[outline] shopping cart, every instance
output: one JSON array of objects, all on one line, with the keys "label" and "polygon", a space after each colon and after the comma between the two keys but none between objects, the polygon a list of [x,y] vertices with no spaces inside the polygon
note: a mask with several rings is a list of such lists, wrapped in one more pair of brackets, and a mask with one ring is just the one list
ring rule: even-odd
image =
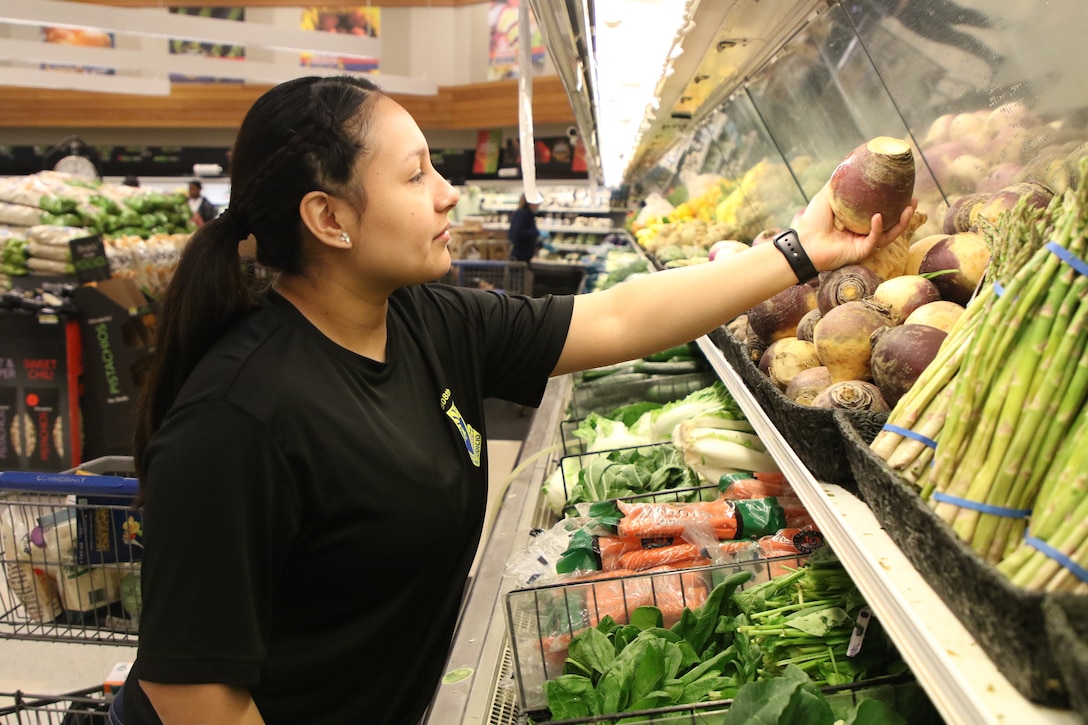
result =
[{"label": "shopping cart", "polygon": [[510,294],[531,294],[533,287],[533,276],[526,262],[489,260],[453,260],[450,271],[440,281],[458,286],[471,287]]},{"label": "shopping cart", "polygon": [[[25,725],[29,724],[70,725],[111,725],[109,709],[113,696],[100,687],[93,687],[65,694],[48,696],[28,694],[20,691],[12,693],[0,693],[0,725]],[[14,703],[9,706],[1,706],[9,702]]]},{"label": "shopping cart", "polygon": [[140,603],[139,575],[142,556],[142,517],[131,505],[139,487],[136,479],[123,474],[131,471],[131,458],[111,457],[83,465],[95,473],[64,473],[0,472],[0,563],[4,572],[0,580],[0,638],[135,645]]}]

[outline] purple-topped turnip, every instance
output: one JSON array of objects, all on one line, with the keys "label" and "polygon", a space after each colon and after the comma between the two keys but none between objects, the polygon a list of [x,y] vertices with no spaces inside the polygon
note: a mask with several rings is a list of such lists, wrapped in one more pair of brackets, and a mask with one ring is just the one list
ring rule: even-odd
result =
[{"label": "purple-topped turnip", "polygon": [[868,235],[874,213],[880,213],[885,227],[889,227],[897,222],[904,209],[911,203],[915,181],[915,163],[910,145],[899,139],[880,135],[855,148],[836,168],[829,181],[830,203],[837,227]]}]

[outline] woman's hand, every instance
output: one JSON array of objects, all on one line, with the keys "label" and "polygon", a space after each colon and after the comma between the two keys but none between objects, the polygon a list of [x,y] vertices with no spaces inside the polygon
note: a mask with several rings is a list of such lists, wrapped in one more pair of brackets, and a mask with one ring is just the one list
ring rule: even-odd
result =
[{"label": "woman's hand", "polygon": [[795,229],[803,247],[818,271],[832,270],[864,259],[878,249],[889,244],[907,230],[917,205],[917,199],[912,199],[911,204],[904,209],[900,217],[890,229],[884,231],[884,221],[879,213],[873,215],[871,232],[867,235],[838,229],[834,224],[834,217],[829,200],[829,188],[827,184],[816,194],[796,221]]}]

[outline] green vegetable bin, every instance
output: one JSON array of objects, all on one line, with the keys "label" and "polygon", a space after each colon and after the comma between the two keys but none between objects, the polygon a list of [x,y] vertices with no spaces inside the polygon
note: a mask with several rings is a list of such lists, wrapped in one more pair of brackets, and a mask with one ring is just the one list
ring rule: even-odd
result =
[{"label": "green vegetable bin", "polygon": [[[1043,611],[1044,594],[1015,586],[957,536],[932,510],[903,478],[870,450],[869,444],[875,435],[863,435],[846,416],[838,415],[835,420],[842,433],[851,467],[862,497],[870,507],[880,524],[1018,692],[1031,701],[1054,707],[1068,707],[1069,695],[1047,631]],[[1088,597],[1078,596],[1073,599],[1082,610],[1088,606]]]},{"label": "green vegetable bin", "polygon": [[521,708],[525,712],[546,711],[547,704],[543,690],[543,683],[562,674],[568,645],[573,636],[608,616],[621,623],[627,622],[632,611],[640,606],[656,605],[662,612],[667,627],[678,620],[681,610],[698,608],[712,589],[729,575],[742,571],[750,571],[754,575],[741,589],[769,580],[787,568],[797,568],[805,562],[805,556],[789,556],[741,563],[639,574],[622,577],[600,575],[578,581],[514,590],[504,596],[507,631],[514,662]]}]

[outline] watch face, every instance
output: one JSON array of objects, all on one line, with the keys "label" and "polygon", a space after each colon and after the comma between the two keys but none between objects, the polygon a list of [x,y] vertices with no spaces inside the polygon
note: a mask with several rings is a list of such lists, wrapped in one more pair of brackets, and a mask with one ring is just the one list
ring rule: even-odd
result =
[{"label": "watch face", "polygon": [[80,177],[88,179],[98,179],[98,174],[97,169],[91,161],[85,157],[74,155],[69,155],[59,160],[54,166],[54,170],[59,172],[68,173]]}]

